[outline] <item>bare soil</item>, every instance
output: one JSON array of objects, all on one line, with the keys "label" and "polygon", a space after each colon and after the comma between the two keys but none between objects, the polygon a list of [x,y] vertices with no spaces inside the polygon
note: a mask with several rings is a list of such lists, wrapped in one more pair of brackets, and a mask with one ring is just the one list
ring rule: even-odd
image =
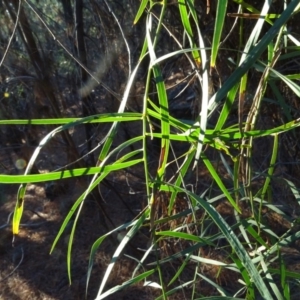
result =
[{"label": "bare soil", "polygon": [[[84,183],[80,180],[73,179],[63,184],[63,190],[59,190],[58,194],[52,194],[50,199],[46,196],[45,187],[41,185],[29,185],[25,203],[25,210],[20,233],[12,247],[11,227],[8,224],[8,217],[14,208],[17,190],[15,186],[1,186],[5,200],[1,201],[0,218],[1,227],[0,232],[0,299],[84,299],[87,275],[87,268],[90,248],[95,240],[107,231],[107,227],[114,228],[107,219],[103,224],[103,214],[97,202],[91,198],[86,200],[77,228],[72,253],[72,284],[70,285],[68,279],[66,259],[67,248],[71,227],[64,233],[51,255],[49,251],[63,220],[73,203],[84,189]],[[150,236],[147,229],[132,240],[114,267],[107,286],[109,288],[128,280],[137,264],[130,256],[140,259],[144,253],[139,249],[146,248]],[[110,200],[102,204],[115,225],[120,225],[128,220],[143,207],[143,200],[137,200],[143,195],[124,197],[124,190],[119,189],[124,201],[131,207],[131,213],[114,192],[103,186],[102,193],[107,193],[105,199]],[[107,239],[101,246],[97,253],[88,290],[87,299],[94,299],[96,295],[106,268],[118,243],[116,234],[111,239]],[[221,271],[218,267],[204,264],[201,271],[228,290],[236,288],[237,274],[230,271]],[[158,290],[138,284],[107,299],[153,299],[159,295]],[[281,251],[288,270],[295,272],[300,272],[300,246],[298,242],[291,247],[286,247]],[[269,227],[278,234],[282,234],[290,228],[291,224],[277,214],[271,213],[266,213]],[[207,246],[201,250],[201,256],[212,259],[228,262],[226,251],[222,251],[222,246],[216,249]],[[231,206],[221,201],[216,208],[229,223],[233,212]],[[165,278],[172,278],[172,275],[183,261],[179,260],[163,266]],[[204,282],[199,281],[199,290],[202,295],[217,295],[214,290]],[[188,299],[191,291],[187,288],[169,298],[171,299]],[[191,268],[187,267],[180,280],[184,282],[192,279],[194,270],[191,264]],[[179,251],[175,245],[160,245],[165,251],[164,257]],[[137,191],[137,185],[132,185],[129,189]],[[119,177],[118,187],[122,182],[122,176]],[[290,207],[293,203],[286,203],[286,207]],[[247,218],[247,209],[243,214]],[[187,246],[182,243],[179,248]],[[178,198],[178,206],[182,206]],[[155,262],[154,256],[151,262]],[[154,282],[159,279],[153,278]]]}]

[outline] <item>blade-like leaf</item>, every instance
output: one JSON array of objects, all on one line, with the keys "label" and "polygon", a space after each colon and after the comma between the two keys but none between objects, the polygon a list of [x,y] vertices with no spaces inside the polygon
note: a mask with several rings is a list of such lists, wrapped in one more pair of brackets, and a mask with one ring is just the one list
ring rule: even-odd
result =
[{"label": "blade-like leaf", "polygon": [[218,0],[216,17],[215,22],[214,32],[212,45],[211,56],[211,60],[210,64],[211,68],[215,68],[216,60],[218,53],[220,41],[224,26],[224,23],[227,7],[228,0]]}]

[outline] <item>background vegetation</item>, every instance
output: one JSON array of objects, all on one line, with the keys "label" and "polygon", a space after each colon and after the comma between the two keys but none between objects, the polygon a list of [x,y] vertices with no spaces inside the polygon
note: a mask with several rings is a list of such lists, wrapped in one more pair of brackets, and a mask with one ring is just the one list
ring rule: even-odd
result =
[{"label": "background vegetation", "polygon": [[[300,120],[298,104],[300,94],[299,81],[299,1],[247,1],[240,0],[218,1],[96,1],[29,1],[5,0],[0,3],[1,99],[0,103],[1,165],[1,205],[4,218],[1,230],[0,250],[11,259],[12,271],[3,274],[0,284],[22,275],[22,265],[31,252],[24,234],[39,234],[34,241],[41,243],[43,236],[39,228],[52,228],[50,222],[59,222],[51,248],[43,247],[41,251],[51,251],[54,264],[66,262],[64,275],[70,283],[79,264],[85,264],[84,273],[77,282],[77,289],[63,296],[57,285],[58,279],[47,279],[49,288],[32,285],[27,297],[59,299],[88,298],[175,299],[296,299],[299,295],[299,149],[298,141]],[[60,211],[51,213],[63,215],[64,219],[51,219],[46,212],[46,203],[59,202]],[[23,222],[29,200],[34,214],[44,219],[42,223]],[[9,288],[3,289],[3,297],[12,297],[14,286],[10,280]],[[38,203],[43,196],[43,209],[37,210]],[[20,185],[18,192],[7,186]],[[27,281],[35,282],[36,278],[28,276]],[[37,268],[43,273],[42,261]],[[13,200],[15,205],[13,213],[10,205]]]}]

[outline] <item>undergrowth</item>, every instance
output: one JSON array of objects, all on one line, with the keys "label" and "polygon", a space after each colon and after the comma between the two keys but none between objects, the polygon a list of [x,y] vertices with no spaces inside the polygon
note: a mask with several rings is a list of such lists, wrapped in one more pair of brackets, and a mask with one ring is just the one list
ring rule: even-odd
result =
[{"label": "undergrowth", "polygon": [[[87,274],[87,289],[92,272],[94,258],[103,241],[118,234],[118,243],[101,281],[96,299],[103,299],[123,289],[141,282],[146,286],[158,290],[158,299],[166,299],[181,292],[189,299],[249,299],[294,299],[298,295],[300,275],[287,267],[282,249],[294,246],[300,235],[297,214],[289,213],[278,203],[276,186],[284,185],[295,203],[294,212],[299,208],[299,186],[283,174],[279,174],[281,156],[287,136],[298,139],[300,121],[291,104],[278,88],[283,84],[290,94],[300,98],[299,75],[283,68],[292,60],[297,61],[299,54],[299,39],[289,31],[289,22],[296,17],[299,9],[299,1],[293,0],[282,6],[282,10],[275,15],[270,13],[272,1],[265,1],[259,10],[243,1],[218,1],[215,14],[212,37],[205,35],[198,8],[194,1],[179,0],[172,4],[177,9],[181,35],[179,41],[168,24],[170,5],[167,1],[158,2],[142,0],[133,22],[134,26],[146,26],[138,62],[129,70],[128,79],[116,112],[92,115],[81,118],[30,119],[30,125],[58,126],[40,141],[29,162],[23,175],[0,175],[1,183],[20,183],[13,220],[13,233],[17,239],[23,209],[27,183],[54,181],[71,177],[92,175],[88,188],[74,203],[63,223],[52,246],[53,250],[72,219],[72,227],[68,247],[67,265],[70,283],[72,276],[72,247],[80,214],[87,198],[111,173],[123,171],[134,171],[136,166],[142,166],[141,184],[147,203],[135,217],[98,238],[91,248]],[[59,132],[66,132],[83,124],[101,124],[110,124],[104,138],[91,151],[97,155],[97,163],[92,167],[69,167],[61,171],[31,175],[32,168],[40,152]],[[146,239],[140,256],[130,257],[136,265],[132,278],[107,290],[106,285],[117,260],[125,254],[127,247],[139,233]],[[165,68],[173,60],[184,60],[191,71],[181,91],[171,99]],[[129,99],[142,65],[146,69],[141,108],[137,110]],[[275,214],[291,225],[279,234],[267,221],[269,214]],[[124,141],[118,144],[118,131],[125,122],[139,128]],[[188,106],[188,112],[182,115],[183,108],[174,103],[181,92],[192,87],[193,102],[184,94],[182,102]],[[164,51],[164,38],[167,33],[177,47],[175,51]],[[0,120],[1,125],[29,125],[29,120]],[[225,44],[233,34],[235,45],[231,49]],[[236,4],[237,13],[228,10],[228,2]],[[274,110],[273,120],[265,120],[266,114],[272,115],[267,109]],[[130,48],[125,47],[123,55],[131,56]],[[225,24],[230,24],[230,29],[224,34]],[[217,271],[210,274],[208,265]],[[226,215],[223,208],[227,207],[230,213]],[[119,27],[125,41],[127,36]],[[201,182],[208,182],[204,190]],[[83,93],[91,91],[88,86]],[[219,253],[216,257],[209,253]]]}]

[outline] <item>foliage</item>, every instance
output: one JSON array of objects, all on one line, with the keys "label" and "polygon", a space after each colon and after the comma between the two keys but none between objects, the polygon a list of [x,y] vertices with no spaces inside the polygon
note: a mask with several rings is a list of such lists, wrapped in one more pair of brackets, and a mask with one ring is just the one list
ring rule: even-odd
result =
[{"label": "foliage", "polygon": [[[140,213],[129,221],[108,231],[96,240],[91,249],[87,275],[87,288],[91,276],[95,254],[104,241],[122,230],[126,230],[126,234],[122,235],[103,276],[96,299],[102,299],[127,287],[141,282],[160,291],[159,299],[165,299],[174,294],[189,290],[189,299],[238,299],[292,299],[299,284],[300,274],[287,269],[281,249],[295,243],[300,235],[297,223],[299,218],[292,218],[277,203],[274,187],[278,179],[276,173],[280,165],[280,155],[287,136],[298,138],[300,119],[292,105],[279,89],[280,85],[286,86],[289,95],[300,96],[299,75],[283,67],[299,56],[299,40],[288,29],[289,22],[298,17],[299,1],[293,0],[272,18],[270,1],[265,1],[259,10],[244,1],[218,1],[213,20],[214,34],[204,34],[204,23],[201,19],[205,13],[200,11],[197,1],[158,2],[142,0],[132,21],[141,32],[145,23],[145,35],[140,37],[140,54],[131,70],[132,53],[128,27],[118,26],[118,9],[107,3],[108,11],[101,10],[96,2],[91,1],[102,19],[100,23],[112,13],[126,45],[116,42],[118,50],[107,54],[107,64],[100,65],[100,72],[90,73],[83,62],[83,52],[75,59],[70,49],[63,53],[57,48],[56,64],[62,64],[66,55],[72,58],[62,70],[67,73],[72,71],[71,64],[78,63],[93,79],[87,80],[82,76],[81,100],[86,106],[96,86],[95,81],[119,102],[106,113],[89,114],[99,109],[89,105],[88,110],[82,110],[82,117],[60,116],[62,104],[54,95],[46,95],[51,102],[52,114],[46,118],[6,118],[0,121],[0,126],[46,126],[50,130],[39,142],[29,160],[24,175],[0,174],[0,183],[20,183],[13,220],[13,233],[17,236],[24,206],[27,183],[53,181],[71,177],[89,176],[89,186],[76,201],[63,222],[51,249],[52,252],[72,219],[73,221],[68,247],[68,275],[71,283],[72,247],[82,208],[86,200],[113,172],[131,171],[143,166],[142,194],[146,195],[147,203]],[[96,156],[97,163],[82,165],[68,165],[65,169],[42,174],[31,174],[40,152],[61,133],[63,141],[71,147],[69,132],[85,124],[88,141],[92,139],[93,126],[101,124],[110,125],[101,140],[89,146],[88,153]],[[195,87],[193,114],[183,117],[177,115],[171,98],[165,70],[170,62],[181,60],[193,71],[185,88]],[[147,235],[144,255],[132,258],[137,264],[131,278],[121,284],[108,289],[106,287],[110,275],[117,261],[137,234]],[[106,68],[113,68],[116,56],[128,57],[128,77],[121,96],[101,80]],[[264,219],[268,213],[276,213],[292,226],[283,233],[277,233]],[[299,209],[299,186],[282,175],[279,180],[286,183]],[[47,20],[29,1],[25,0],[24,7],[28,14],[39,15],[46,29],[52,33],[51,26],[45,24]],[[119,134],[125,123],[135,125],[130,137],[119,143]],[[142,82],[144,90],[137,105],[131,98],[137,82]],[[210,277],[203,271],[206,265],[217,266],[217,275]],[[263,122],[269,105],[276,111],[271,122]],[[91,36],[88,47],[97,34],[92,21],[86,17]],[[218,207],[224,202],[231,208],[231,217],[227,218]],[[223,253],[220,260],[208,257],[209,249]],[[173,39],[171,51],[164,44],[167,33]],[[205,296],[200,287],[204,281],[212,292]],[[226,41],[235,40],[240,35],[239,43],[229,47]],[[57,46],[68,48],[56,35]],[[233,8],[239,10],[234,19],[229,18]],[[36,81],[41,82],[42,76],[36,68]],[[209,178],[210,182],[206,187],[198,183]],[[31,56],[31,60],[44,64],[40,58]],[[145,70],[144,81],[140,77],[140,70]],[[226,275],[231,282],[228,286],[224,283]],[[10,52],[26,50],[17,47]],[[177,17],[175,21],[171,22],[174,11]],[[158,144],[158,149],[148,146]]]}]

